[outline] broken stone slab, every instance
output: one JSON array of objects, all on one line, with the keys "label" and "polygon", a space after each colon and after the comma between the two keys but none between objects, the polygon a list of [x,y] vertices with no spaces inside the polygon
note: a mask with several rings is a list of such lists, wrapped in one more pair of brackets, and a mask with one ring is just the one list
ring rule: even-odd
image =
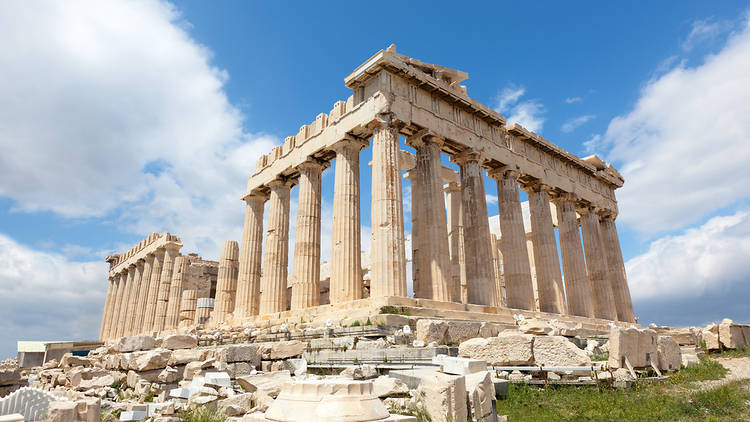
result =
[{"label": "broken stone slab", "polygon": [[467,420],[467,396],[465,380],[464,376],[451,375],[438,372],[434,372],[422,378],[417,390],[416,396],[433,422],[463,421]]},{"label": "broken stone slab", "polygon": [[433,363],[441,366],[441,371],[448,374],[463,375],[486,371],[487,369],[487,363],[483,360],[460,357],[452,357],[445,355],[438,355],[433,358]]},{"label": "broken stone slab", "polygon": [[144,335],[138,335],[140,336],[122,337],[115,344],[115,350],[122,353],[146,350],[152,349],[156,347],[156,340],[152,336]]},{"label": "broken stone slab", "polygon": [[0,415],[0,422],[24,422],[25,420],[24,415],[16,413],[12,413],[14,414]]},{"label": "broken stone slab", "polygon": [[133,410],[129,411],[125,411],[121,412],[119,421],[138,421],[146,419],[148,416],[148,412],[143,410]]},{"label": "broken stone slab", "polygon": [[179,334],[174,334],[166,337],[162,339],[160,347],[171,350],[186,349],[192,349],[197,347],[198,341],[196,336]]},{"label": "broken stone slab", "polygon": [[614,326],[610,329],[609,344],[609,352],[610,354],[608,364],[609,368],[617,368],[626,367],[624,361],[626,357],[630,363],[634,368],[642,368],[649,367],[651,362],[657,365],[657,335],[655,331],[651,329],[625,328]]},{"label": "broken stone slab", "polygon": [[409,394],[409,387],[400,379],[386,375],[382,375],[372,380],[374,392],[379,398],[392,397],[398,397]]},{"label": "broken stone slab", "polygon": [[548,322],[543,320],[537,319],[525,319],[518,322],[518,327],[520,331],[526,334],[541,335],[547,335],[551,333],[555,328]]},{"label": "broken stone slab", "polygon": [[271,343],[258,344],[260,356],[265,360],[279,360],[297,357],[301,357],[305,349],[305,344],[298,340],[292,340],[288,341],[283,341]]},{"label": "broken stone slab", "polygon": [[0,386],[11,385],[16,383],[21,380],[21,375],[19,369],[13,370],[6,370],[0,371]]},{"label": "broken stone slab", "polygon": [[438,367],[433,367],[431,368],[421,368],[402,370],[393,370],[389,371],[388,376],[399,379],[410,389],[416,389],[420,383],[422,379],[438,372]]},{"label": "broken stone slab", "polygon": [[682,356],[681,349],[677,341],[670,336],[658,336],[657,341],[657,348],[658,366],[661,371],[675,371],[681,368],[682,360]]},{"label": "broken stone slab", "polygon": [[488,365],[497,366],[520,365],[527,365],[532,364],[534,358],[532,349],[535,336],[526,334],[520,334],[516,332],[501,332],[497,337],[487,338],[476,338],[465,341],[459,345],[458,356],[469,358],[477,359],[486,361]]},{"label": "broken stone slab", "polygon": [[719,340],[718,327],[716,325],[716,331],[708,330],[704,329],[701,333],[702,340],[705,345],[706,350],[718,350],[721,348]]},{"label": "broken stone slab", "polygon": [[750,326],[735,323],[730,319],[724,319],[719,326],[719,337],[722,347],[729,349],[738,349],[742,348],[750,343]]},{"label": "broken stone slab", "polygon": [[535,336],[533,347],[534,364],[541,366],[591,366],[591,359],[585,351],[579,348],[565,337],[561,336],[545,336]]},{"label": "broken stone slab", "polygon": [[212,387],[218,388],[225,387],[231,388],[232,384],[229,375],[225,372],[207,372],[204,376],[204,381],[205,385]]},{"label": "broken stone slab", "polygon": [[91,367],[92,363],[91,359],[85,357],[75,356],[67,352],[62,358],[59,365],[61,368],[68,367],[80,366],[87,367]]},{"label": "broken stone slab", "polygon": [[237,344],[233,345],[228,345],[218,348],[215,352],[216,361],[231,363],[238,362],[247,362],[256,367],[260,365],[260,361],[261,359],[259,347],[255,345],[247,344]]},{"label": "broken stone slab", "polygon": [[220,400],[217,404],[217,410],[222,413],[228,416],[240,416],[250,412],[252,410],[254,402],[254,393],[243,393]]},{"label": "broken stone slab", "polygon": [[53,401],[49,403],[48,410],[47,421],[52,422],[73,422],[77,420],[77,403],[70,401]]},{"label": "broken stone slab", "polygon": [[279,394],[283,385],[291,380],[291,375],[289,371],[280,371],[278,372],[265,373],[239,377],[237,380],[238,384],[247,392],[253,393],[257,391],[261,391],[274,398]]},{"label": "broken stone slab", "polygon": [[496,395],[490,372],[486,371],[473,373],[465,375],[466,392],[469,398],[468,402],[472,417],[472,421],[485,422],[494,422],[495,409],[493,405],[493,400]]},{"label": "broken stone slab", "polygon": [[203,361],[191,362],[186,365],[183,375],[183,379],[188,380],[192,379],[204,369],[209,367],[214,364],[215,360],[214,357]]},{"label": "broken stone slab", "polygon": [[416,324],[416,341],[426,344],[433,342],[440,344],[446,344],[446,337],[448,329],[448,322],[444,320],[428,319],[419,319]]},{"label": "broken stone slab", "polygon": [[619,388],[629,388],[636,381],[628,369],[624,368],[619,368],[612,373],[613,383],[614,387]]},{"label": "broken stone slab", "polygon": [[203,361],[213,356],[213,351],[206,349],[179,349],[173,351],[169,360],[168,365],[171,366],[184,365],[191,362],[198,361]]},{"label": "broken stone slab", "polygon": [[162,369],[166,367],[172,352],[165,349],[157,349],[153,350],[140,352],[133,352],[129,361],[129,369],[130,369],[140,372],[157,369]]},{"label": "broken stone slab", "polygon": [[378,377],[378,373],[375,367],[370,365],[364,364],[363,365],[351,366],[343,370],[340,374],[342,377],[354,380],[361,380],[370,379]]},{"label": "broken stone slab", "polygon": [[89,379],[91,380],[82,380],[77,388],[80,390],[88,390],[94,388],[99,388],[108,387],[112,385],[115,381],[114,377],[108,374],[100,377]]}]

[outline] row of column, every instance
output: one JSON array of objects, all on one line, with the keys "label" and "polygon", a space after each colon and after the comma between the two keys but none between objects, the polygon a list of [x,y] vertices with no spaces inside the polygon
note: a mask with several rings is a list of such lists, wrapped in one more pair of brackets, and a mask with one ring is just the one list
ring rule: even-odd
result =
[{"label": "row of column", "polygon": [[[416,151],[416,167],[408,176],[412,183],[412,215],[418,215],[412,230],[414,241],[413,273],[415,297],[531,310],[535,309],[534,290],[519,193],[518,172],[505,167],[492,170],[488,175],[497,181],[505,298],[492,260],[495,247],[491,241],[480,154],[467,150],[451,158],[460,168],[460,184],[442,185],[440,156],[442,137],[428,131],[421,131],[406,140]],[[527,184],[522,187],[528,192],[531,214],[532,238],[540,311],[633,321],[632,306],[613,219],[576,205],[575,197],[557,193],[542,184]],[[287,310],[286,299],[290,188],[295,182],[281,177],[267,184],[271,194],[254,193],[245,198],[247,204],[234,315],[241,317]],[[371,270],[371,297],[406,296],[406,264],[404,244],[403,199],[400,173],[398,129],[390,123],[390,115],[381,115],[373,134],[371,223],[372,229]],[[330,297],[332,303],[360,299],[362,295],[360,250],[359,152],[367,143],[348,137],[335,145],[335,172]],[[311,158],[298,167],[300,183],[294,255],[295,282],[292,287],[291,310],[319,305],[321,174],[324,164]],[[549,202],[555,202],[558,211],[562,272]],[[262,246],[264,202],[270,201],[265,253]],[[583,246],[579,235],[576,211],[581,214]],[[463,299],[461,289],[464,282],[467,290]]]},{"label": "row of column", "polygon": [[117,274],[109,283],[100,332],[100,339],[105,340],[114,338],[175,328],[181,293],[183,289],[183,277],[188,265],[187,258],[178,255],[179,246],[168,244],[143,258]]}]

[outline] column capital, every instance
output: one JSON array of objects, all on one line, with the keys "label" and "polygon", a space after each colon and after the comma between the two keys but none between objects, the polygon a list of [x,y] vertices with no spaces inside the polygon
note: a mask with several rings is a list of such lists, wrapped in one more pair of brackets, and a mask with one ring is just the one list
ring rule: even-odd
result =
[{"label": "column capital", "polygon": [[469,162],[475,161],[478,162],[481,160],[481,154],[475,150],[468,148],[454,155],[449,159],[457,165],[463,165]]},{"label": "column capital", "polygon": [[330,149],[337,153],[341,153],[345,150],[360,151],[368,146],[369,146],[369,142],[366,141],[351,135],[347,134],[339,141],[330,147]]},{"label": "column capital", "polygon": [[570,202],[574,204],[581,199],[575,194],[570,192],[562,191],[554,191],[550,196],[550,201],[555,204],[566,202]]},{"label": "column capital", "polygon": [[263,204],[269,199],[269,195],[267,193],[257,190],[255,190],[241,199],[249,205],[252,203],[258,203]]},{"label": "column capital", "polygon": [[502,179],[511,178],[517,180],[522,174],[516,169],[509,166],[502,166],[494,168],[487,172],[488,176],[493,179],[497,181]]},{"label": "column capital", "polygon": [[423,129],[410,136],[406,140],[406,144],[415,148],[418,148],[424,145],[429,144],[434,144],[438,146],[438,147],[442,146],[445,140],[444,138],[433,131],[428,129]]},{"label": "column capital", "polygon": [[529,182],[524,183],[520,183],[521,188],[527,193],[544,191],[548,193],[555,191],[553,187],[545,184],[538,180],[534,180]]},{"label": "column capital", "polygon": [[327,167],[327,162],[325,162],[313,157],[309,157],[304,161],[295,167],[301,172],[306,171],[315,171],[319,172]]},{"label": "column capital", "polygon": [[267,187],[273,191],[281,189],[288,189],[294,184],[292,180],[285,177],[280,176],[267,183]]},{"label": "column capital", "polygon": [[601,220],[609,220],[613,221],[617,218],[617,214],[610,210],[606,209],[599,209],[597,212]]},{"label": "column capital", "polygon": [[461,187],[459,183],[454,182],[450,182],[442,186],[445,193],[452,192],[459,192],[461,191]]}]

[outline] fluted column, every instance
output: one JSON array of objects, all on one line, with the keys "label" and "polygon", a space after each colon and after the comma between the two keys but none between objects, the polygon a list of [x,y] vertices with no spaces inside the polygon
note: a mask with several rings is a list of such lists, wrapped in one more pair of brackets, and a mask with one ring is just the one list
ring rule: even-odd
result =
[{"label": "fluted column", "polygon": [[295,278],[292,288],[292,292],[290,308],[294,310],[320,305],[320,259],[321,237],[321,173],[324,167],[322,163],[314,159],[308,159],[297,167],[300,173],[299,184],[299,196],[297,212],[293,267]]},{"label": "fluted column", "polygon": [[291,183],[287,180],[277,179],[267,183],[271,191],[270,198],[269,213],[262,281],[262,291],[260,307],[260,314],[265,314],[286,311],[286,298],[288,263],[289,200]]},{"label": "fluted column", "polygon": [[616,320],[617,316],[612,289],[609,279],[609,273],[604,245],[602,241],[599,218],[594,209],[587,208],[583,208],[578,211],[581,215],[581,226],[589,283],[591,289],[593,293],[593,308],[595,317],[610,320]]},{"label": "fluted column", "polygon": [[587,276],[578,222],[575,210],[574,197],[569,194],[564,194],[553,200],[557,208],[558,231],[567,299],[568,314],[587,317],[594,317],[590,287]]},{"label": "fluted column", "polygon": [[468,303],[493,306],[497,306],[499,302],[499,296],[495,280],[490,247],[490,234],[483,177],[479,162],[481,155],[472,151],[466,151],[452,158],[460,167],[460,182],[462,189],[462,203],[466,268],[467,295]]},{"label": "fluted column", "polygon": [[113,336],[112,331],[117,322],[117,320],[119,309],[119,302],[122,296],[120,292],[121,281],[120,283],[121,273],[119,273],[114,276],[112,288],[112,298],[109,311],[104,330],[103,340],[110,340]]},{"label": "fluted column", "polygon": [[171,293],[171,285],[175,259],[179,253],[179,247],[172,244],[166,244],[159,284],[159,286],[153,331],[160,332],[165,330],[166,319],[168,304]]},{"label": "fluted column", "polygon": [[404,236],[403,201],[399,158],[400,152],[398,130],[393,124],[391,115],[381,115],[378,126],[374,129],[373,138],[372,196],[371,207],[372,244],[371,251],[371,297],[398,296],[406,296],[406,266]]},{"label": "fluted column", "polygon": [[501,253],[498,246],[499,242],[497,237],[495,234],[491,234],[491,240],[490,247],[492,252],[493,260],[493,266],[498,293],[498,306],[505,306],[504,287],[503,275],[502,258]]},{"label": "fluted column", "polygon": [[116,328],[113,332],[115,338],[125,336],[127,325],[129,319],[128,309],[132,293],[135,275],[135,265],[130,265],[127,269],[121,281],[124,284],[121,286],[122,296],[120,303]]},{"label": "fluted column", "polygon": [[529,202],[533,249],[536,272],[537,286],[539,298],[539,307],[542,312],[546,312],[562,314],[566,313],[565,297],[554,226],[550,209],[549,186],[538,184],[526,185]]},{"label": "fluted column", "polygon": [[169,330],[177,328],[179,324],[183,292],[185,289],[185,281],[189,266],[189,262],[186,256],[176,256],[174,260],[174,264],[172,272],[172,278],[165,322],[165,330]]},{"label": "fluted column", "polygon": [[234,314],[235,318],[258,315],[260,304],[260,289],[263,237],[263,223],[264,205],[269,196],[259,193],[254,193],[245,197],[246,209],[239,267],[237,291]]},{"label": "fluted column", "polygon": [[131,336],[144,332],[144,324],[151,283],[151,270],[155,258],[154,254],[148,254],[142,261],[142,269],[140,274],[140,278],[138,291],[138,295],[134,310],[135,313],[133,321],[130,327]]},{"label": "fluted column", "polygon": [[454,291],[453,296],[454,300],[463,303],[467,300],[464,293],[466,285],[466,270],[464,248],[464,230],[461,210],[462,206],[461,189],[459,184],[454,182],[450,182],[444,188],[446,195],[447,216],[448,236],[451,260],[453,268],[453,283]]},{"label": "fluted column", "polygon": [[431,294],[431,288],[430,283],[424,283],[424,277],[420,277],[420,254],[419,247],[420,225],[423,221],[420,216],[421,212],[422,201],[416,174],[416,168],[413,168],[405,174],[406,179],[410,181],[411,231],[411,262],[412,284],[414,297],[419,298],[429,298]]},{"label": "fluted column", "polygon": [[604,248],[606,252],[609,275],[614,297],[618,321],[635,322],[631,297],[627,281],[623,259],[618,235],[613,215],[606,215],[600,219],[600,226]]},{"label": "fluted column", "polygon": [[127,336],[131,336],[138,333],[136,331],[138,317],[142,317],[143,313],[143,307],[140,306],[141,296],[145,288],[143,280],[143,276],[145,264],[144,260],[140,258],[135,265],[135,270],[132,285],[131,293],[129,297],[128,308],[126,315],[127,319],[127,324],[125,334]]},{"label": "fluted column", "polygon": [[213,310],[212,319],[213,324],[219,324],[228,320],[229,315],[233,312],[235,305],[235,296],[237,287],[239,248],[237,241],[224,241],[220,258],[218,271],[215,302]]},{"label": "fluted column", "polygon": [[447,233],[447,222],[444,196],[442,186],[442,167],[440,154],[443,139],[433,134],[420,132],[408,139],[407,143],[416,149],[416,183],[419,194],[419,230],[417,239],[419,254],[419,284],[426,286],[425,293],[427,298],[440,301],[454,301],[454,290]]},{"label": "fluted column", "polygon": [[158,297],[161,281],[162,270],[165,252],[165,248],[158,248],[153,257],[149,280],[149,287],[145,310],[143,326],[140,332],[149,333],[153,332],[156,318],[156,310],[158,301]]},{"label": "fluted column", "polygon": [[102,313],[101,322],[100,327],[99,340],[105,340],[105,332],[110,311],[112,301],[114,280],[108,280],[108,286],[107,291],[105,297],[105,304]]},{"label": "fluted column", "polygon": [[535,310],[534,295],[527,245],[517,181],[517,173],[504,167],[491,172],[490,176],[497,181],[499,212],[499,219],[502,238],[501,244],[503,260],[507,307],[516,309]]},{"label": "fluted column", "polygon": [[196,320],[196,311],[198,294],[197,290],[190,289],[183,292],[180,303],[179,324],[180,328],[192,326]]}]

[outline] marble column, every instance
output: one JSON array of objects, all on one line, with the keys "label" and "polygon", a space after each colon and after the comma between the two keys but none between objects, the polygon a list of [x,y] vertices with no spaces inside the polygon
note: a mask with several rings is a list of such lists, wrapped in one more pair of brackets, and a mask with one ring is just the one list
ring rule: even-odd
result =
[{"label": "marble column", "polygon": [[158,248],[152,257],[154,257],[149,278],[149,287],[144,317],[143,327],[140,332],[147,333],[152,333],[154,330],[156,315],[156,310],[158,301],[158,297],[161,281],[162,270],[165,252],[165,248]]},{"label": "marble column", "polygon": [[466,270],[464,248],[464,230],[462,218],[462,204],[461,189],[459,183],[451,182],[444,186],[444,191],[446,195],[447,221],[449,246],[454,279],[453,284],[454,289],[453,296],[454,300],[462,303],[466,303],[466,298],[464,292],[466,285]]},{"label": "marble column", "polygon": [[371,219],[372,233],[371,262],[371,297],[398,296],[407,296],[406,269],[402,187],[399,158],[400,152],[398,129],[394,126],[391,115],[379,115],[378,125],[374,130],[372,143],[373,149]]},{"label": "marble column", "polygon": [[254,193],[245,197],[246,207],[238,277],[237,291],[234,314],[235,318],[241,318],[254,315],[258,315],[260,302],[260,289],[262,254],[264,205],[269,196],[261,193]]},{"label": "marble column", "polygon": [[262,290],[260,306],[260,314],[266,314],[286,311],[286,301],[288,262],[288,242],[290,195],[291,182],[283,179],[277,179],[267,183],[271,191],[270,198],[268,225],[262,279]]},{"label": "marble column", "polygon": [[106,326],[105,325],[104,340],[112,339],[114,336],[113,332],[118,322],[119,307],[122,299],[122,293],[120,288],[122,284],[122,272],[115,275],[113,281],[113,293],[112,300]]},{"label": "marble column", "polygon": [[324,167],[322,163],[315,159],[310,158],[297,167],[300,173],[299,184],[299,196],[297,213],[293,268],[295,276],[292,291],[290,309],[295,310],[320,305],[320,273],[321,227],[321,173]]},{"label": "marble column", "polygon": [[197,290],[190,289],[183,292],[180,304],[179,324],[179,328],[188,327],[192,326],[195,322],[196,310],[198,294]]},{"label": "marble column", "polygon": [[535,310],[534,295],[529,258],[517,181],[518,173],[503,167],[490,172],[490,176],[497,181],[499,212],[499,222],[502,235],[501,250],[503,258],[503,269],[506,291],[507,307],[515,309]]},{"label": "marble column", "polygon": [[581,230],[582,234],[590,288],[593,293],[593,308],[595,317],[610,320],[616,320],[617,316],[612,289],[609,279],[609,271],[607,263],[606,254],[602,240],[599,217],[594,209],[588,208],[583,208],[578,211],[581,216]]},{"label": "marble column", "polygon": [[109,317],[112,302],[112,298],[114,290],[114,280],[108,280],[108,287],[107,292],[105,298],[105,304],[102,313],[100,328],[99,339],[101,341],[105,339],[105,332],[107,325],[107,321]]},{"label": "marble column", "polygon": [[130,327],[130,331],[131,335],[139,334],[144,332],[144,324],[151,283],[151,270],[155,258],[154,254],[148,254],[142,261],[142,269],[140,273],[140,277],[137,300],[134,309],[135,315]]},{"label": "marble column", "polygon": [[467,297],[468,303],[481,305],[498,306],[499,299],[492,261],[492,252],[490,248],[490,233],[483,177],[479,162],[480,154],[469,150],[456,155],[453,159],[460,167],[460,182],[462,189],[462,203],[466,268]]},{"label": "marble column", "polygon": [[419,243],[420,229],[419,225],[424,221],[420,218],[422,201],[416,174],[416,168],[413,168],[405,174],[406,179],[410,181],[411,231],[411,266],[413,294],[415,298],[429,298],[432,292],[430,283],[424,283],[424,277],[420,277],[420,262]]},{"label": "marble column", "polygon": [[125,335],[130,336],[137,334],[136,329],[136,325],[138,317],[143,315],[143,308],[139,306],[140,299],[141,295],[144,290],[143,276],[145,263],[144,259],[139,259],[135,265],[134,276],[133,276],[131,292],[129,296],[127,315]]},{"label": "marble column", "polygon": [[174,264],[172,272],[172,277],[165,321],[164,328],[166,330],[176,329],[179,324],[183,292],[185,288],[185,283],[189,266],[189,259],[185,256],[176,256],[174,260]]},{"label": "marble column", "polygon": [[218,271],[215,301],[213,311],[213,316],[212,320],[213,324],[219,324],[228,321],[229,316],[233,311],[235,307],[235,296],[237,287],[239,248],[237,241],[224,241],[220,258]]},{"label": "marble column", "polygon": [[490,245],[493,258],[493,266],[497,288],[499,301],[498,302],[498,306],[505,307],[503,272],[501,253],[498,246],[499,242],[495,234],[491,234]]},{"label": "marble column", "polygon": [[613,215],[606,215],[600,219],[600,226],[604,248],[606,253],[609,275],[614,297],[618,321],[635,322],[633,308],[625,271],[619,239]]},{"label": "marble column", "polygon": [[447,222],[444,195],[442,185],[441,147],[443,143],[443,139],[431,133],[418,133],[408,139],[407,143],[416,149],[416,175],[419,206],[417,248],[419,252],[418,277],[419,285],[424,286],[425,293],[427,298],[440,301],[454,301],[454,289],[447,233]]},{"label": "marble column", "polygon": [[567,299],[568,314],[586,317],[594,317],[591,299],[592,294],[588,281],[577,217],[575,210],[574,197],[570,194],[562,194],[553,200],[557,208],[558,230]]},{"label": "marble column", "polygon": [[125,273],[121,280],[122,297],[120,303],[116,328],[113,333],[115,338],[125,336],[128,319],[128,308],[130,301],[130,296],[132,295],[134,276],[135,278],[135,265],[131,265],[123,272]]},{"label": "marble column", "polygon": [[525,186],[529,201],[532,241],[534,247],[533,251],[535,264],[540,311],[561,314],[566,314],[565,295],[554,227],[550,207],[549,186],[535,183]]},{"label": "marble column", "polygon": [[165,245],[165,251],[160,278],[155,317],[153,331],[160,332],[165,330],[166,319],[168,306],[171,293],[171,288],[174,265],[175,258],[179,255],[179,246],[172,244]]}]

